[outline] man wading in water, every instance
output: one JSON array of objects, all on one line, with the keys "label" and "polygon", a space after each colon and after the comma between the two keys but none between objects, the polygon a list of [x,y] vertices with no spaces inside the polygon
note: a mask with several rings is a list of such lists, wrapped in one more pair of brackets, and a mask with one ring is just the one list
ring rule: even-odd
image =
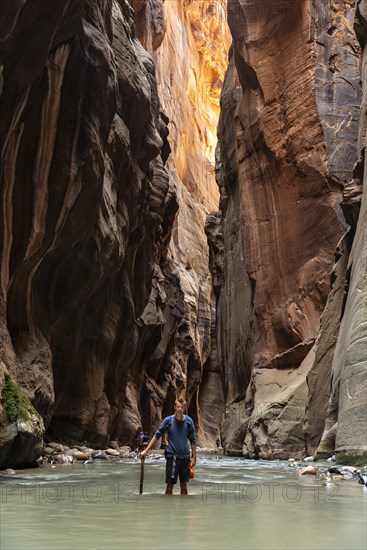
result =
[{"label": "man wading in water", "polygon": [[165,418],[158,429],[145,450],[141,452],[141,458],[144,459],[149,451],[164,433],[168,431],[168,445],[165,451],[166,461],[166,494],[172,494],[174,484],[176,484],[178,476],[180,480],[181,495],[187,495],[187,486],[190,476],[190,451],[188,441],[189,440],[191,445],[192,457],[191,462],[194,467],[196,464],[196,445],[195,428],[193,420],[189,416],[183,415],[186,408],[186,402],[184,398],[180,397],[175,401],[174,410],[175,414]]}]

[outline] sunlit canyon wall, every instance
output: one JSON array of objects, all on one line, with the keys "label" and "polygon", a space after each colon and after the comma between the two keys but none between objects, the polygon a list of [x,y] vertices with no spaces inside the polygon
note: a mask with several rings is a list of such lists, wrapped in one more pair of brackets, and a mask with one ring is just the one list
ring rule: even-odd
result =
[{"label": "sunlit canyon wall", "polygon": [[[223,416],[224,407],[222,379],[216,353],[215,324],[215,304],[209,267],[209,252],[204,227],[207,213],[218,207],[219,195],[214,173],[216,136],[220,107],[219,100],[228,58],[230,35],[226,19],[226,1],[186,0],[182,1],[168,0],[161,4],[157,2],[135,2],[137,35],[154,60],[156,70],[158,90],[162,108],[168,118],[169,140],[172,150],[167,166],[170,178],[175,184],[179,207],[173,226],[172,236],[168,251],[168,257],[178,288],[174,299],[181,297],[179,306],[183,313],[181,322],[177,324],[173,335],[175,356],[181,386],[186,386],[186,396],[190,402],[189,413],[195,420],[199,437],[199,442],[202,446],[213,445]],[[160,345],[163,349],[172,337],[172,325],[166,324]],[[156,409],[155,385],[150,394],[152,410]],[[163,414],[169,413],[172,402],[164,409]]]}]

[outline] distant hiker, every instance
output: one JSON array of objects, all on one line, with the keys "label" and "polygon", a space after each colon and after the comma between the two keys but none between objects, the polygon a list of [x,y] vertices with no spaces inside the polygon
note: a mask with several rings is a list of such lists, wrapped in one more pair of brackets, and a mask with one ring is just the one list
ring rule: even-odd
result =
[{"label": "distant hiker", "polygon": [[149,437],[147,432],[145,432],[143,436],[143,448],[146,448],[148,444],[149,441]]},{"label": "distant hiker", "polygon": [[166,463],[166,474],[165,479],[166,485],[166,494],[172,494],[173,487],[177,482],[178,476],[180,480],[180,491],[182,496],[187,494],[187,486],[190,476],[190,450],[188,442],[190,442],[192,455],[191,461],[194,467],[196,464],[196,443],[195,428],[193,420],[188,416],[184,415],[186,407],[186,402],[184,398],[180,397],[175,401],[174,408],[175,413],[165,418],[158,429],[145,450],[140,455],[144,459],[149,451],[165,432],[168,432],[168,445],[165,451]]},{"label": "distant hiker", "polygon": [[218,436],[216,439],[216,444],[217,450],[220,446],[220,440]]},{"label": "distant hiker", "polygon": [[136,451],[139,452],[143,450],[144,444],[144,433],[141,431],[138,435],[136,439],[137,439],[137,444]]}]

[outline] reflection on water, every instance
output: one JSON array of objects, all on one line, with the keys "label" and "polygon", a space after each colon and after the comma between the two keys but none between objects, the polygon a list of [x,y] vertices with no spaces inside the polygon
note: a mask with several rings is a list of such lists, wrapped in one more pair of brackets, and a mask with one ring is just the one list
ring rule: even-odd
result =
[{"label": "reflection on water", "polygon": [[366,488],[353,481],[340,480],[327,487],[322,479],[314,476],[300,477],[295,470],[279,463],[210,456],[199,457],[194,480],[189,483],[189,497],[163,495],[165,459],[148,459],[145,464],[144,495],[139,495],[140,461],[85,465],[59,466],[53,469],[19,471],[15,477],[0,479],[0,550],[63,550],[70,548],[94,550],[102,548],[201,549],[341,549],[355,550],[366,548]]}]

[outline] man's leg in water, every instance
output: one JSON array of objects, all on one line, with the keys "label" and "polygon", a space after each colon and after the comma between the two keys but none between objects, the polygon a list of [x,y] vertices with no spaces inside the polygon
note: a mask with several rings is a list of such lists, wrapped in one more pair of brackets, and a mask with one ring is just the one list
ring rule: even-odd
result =
[{"label": "man's leg in water", "polygon": [[172,495],[172,493],[174,485],[172,484],[167,484],[166,489],[166,490],[165,494]]},{"label": "man's leg in water", "polygon": [[187,483],[181,483],[180,486],[181,491],[181,495],[187,495],[188,493],[187,487]]}]

